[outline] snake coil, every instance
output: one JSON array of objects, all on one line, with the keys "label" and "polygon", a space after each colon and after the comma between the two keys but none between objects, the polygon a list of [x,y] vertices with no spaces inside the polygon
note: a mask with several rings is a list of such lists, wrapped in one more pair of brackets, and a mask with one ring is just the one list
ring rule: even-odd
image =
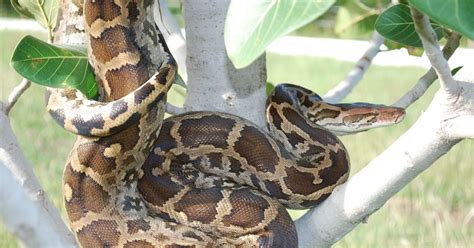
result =
[{"label": "snake coil", "polygon": [[49,89],[48,110],[56,121],[67,130],[78,135],[65,167],[63,179],[64,200],[71,227],[81,245],[85,247],[297,247],[297,237],[295,227],[285,208],[309,208],[315,206],[330,195],[334,188],[347,180],[349,173],[349,161],[347,152],[340,140],[326,128],[336,133],[347,133],[398,122],[404,116],[404,110],[368,104],[328,104],[316,94],[298,86],[286,84],[276,87],[267,102],[268,133],[247,120],[230,114],[213,112],[192,112],[163,119],[166,94],[175,79],[176,65],[152,17],[152,1],[136,0],[94,0],[74,1],[64,0],[61,5],[62,17],[58,29],[56,42],[69,42],[78,37],[88,44],[90,60],[102,89],[100,101],[87,100],[76,90]]}]

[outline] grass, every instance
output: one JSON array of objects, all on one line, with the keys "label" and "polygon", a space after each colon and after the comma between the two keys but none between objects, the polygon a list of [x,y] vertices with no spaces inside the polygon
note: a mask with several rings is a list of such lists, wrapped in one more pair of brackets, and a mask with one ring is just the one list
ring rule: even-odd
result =
[{"label": "grass", "polygon": [[[470,247],[474,242],[474,220],[472,216],[474,207],[474,169],[472,165],[474,145],[474,141],[463,141],[394,197],[381,209],[369,218],[368,224],[360,225],[334,246],[339,247]],[[12,125],[26,156],[33,166],[41,183],[55,205],[64,216],[61,193],[61,177],[65,159],[72,145],[74,137],[63,130],[53,121],[45,111],[42,88],[34,85],[20,100],[11,113]],[[324,93],[343,78],[351,68],[352,64],[329,59],[297,57],[287,57],[276,55],[268,55],[268,80],[272,82],[297,82],[318,92]],[[401,124],[391,127],[367,132],[342,138],[351,155],[352,173],[355,173],[381,152],[414,123],[422,111],[426,108],[436,89],[434,86],[422,99],[408,109],[407,117]],[[424,70],[406,67],[383,67],[373,66],[362,82],[346,100],[351,101],[366,101],[389,104],[394,102],[403,92],[407,91]],[[3,77],[0,98],[4,100],[20,78],[8,65],[10,54],[16,43],[24,34],[8,32],[0,32],[1,41],[0,72]],[[18,247],[14,237],[8,233],[0,220],[0,247]],[[183,98],[176,92],[181,91],[178,87],[172,97],[173,102],[179,102]],[[301,213],[291,212],[295,216]]]}]

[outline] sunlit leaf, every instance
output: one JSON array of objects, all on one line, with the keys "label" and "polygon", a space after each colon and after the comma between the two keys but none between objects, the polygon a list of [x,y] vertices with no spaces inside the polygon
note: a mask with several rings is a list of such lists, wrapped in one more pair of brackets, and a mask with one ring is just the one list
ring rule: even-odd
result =
[{"label": "sunlit leaf", "polygon": [[470,38],[470,39],[474,39],[474,1],[472,0],[409,0],[409,3],[415,6],[419,10],[426,14],[432,19],[441,24],[466,36]]},{"label": "sunlit leaf", "polygon": [[268,45],[274,40],[308,23],[323,14],[336,0],[254,0],[250,1],[236,0],[232,0],[229,7],[226,20],[224,35],[227,52],[231,60],[236,68],[241,68],[247,66],[263,53]]},{"label": "sunlit leaf", "polygon": [[[410,12],[410,8],[406,5],[400,4],[391,7],[382,13],[377,20],[375,26],[376,30],[383,36],[386,38],[408,46],[418,47],[422,47],[421,41],[418,35],[415,30],[414,24]],[[438,39],[440,39],[443,37],[444,33],[442,29],[439,25],[434,25],[435,32],[437,33]]]},{"label": "sunlit leaf", "polygon": [[37,22],[41,25],[49,30],[53,29],[56,23],[58,12],[59,0],[11,0],[11,3],[15,10],[21,14],[26,15],[24,16],[34,17]]},{"label": "sunlit leaf", "polygon": [[38,39],[32,36],[26,36],[18,44],[13,54],[11,61],[11,65],[20,75],[29,80],[38,84],[50,87],[69,87],[77,89],[83,93],[87,98],[94,98],[98,92],[94,74],[92,68],[88,62],[88,57],[84,48],[68,46],[55,46]]},{"label": "sunlit leaf", "polygon": [[11,4],[15,11],[22,15],[23,15],[27,17],[34,18],[34,15],[25,8],[19,4],[18,0],[11,0]]}]

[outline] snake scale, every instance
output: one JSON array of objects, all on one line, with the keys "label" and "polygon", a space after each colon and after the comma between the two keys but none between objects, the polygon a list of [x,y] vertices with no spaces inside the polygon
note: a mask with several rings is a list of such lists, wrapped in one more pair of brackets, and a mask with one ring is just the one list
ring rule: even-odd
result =
[{"label": "snake scale", "polygon": [[61,16],[56,35],[56,43],[87,43],[90,59],[101,87],[100,100],[89,100],[73,89],[48,89],[48,111],[61,126],[78,136],[70,154],[64,171],[63,186],[65,205],[72,229],[82,247],[298,247],[296,229],[285,208],[309,208],[315,206],[330,195],[334,188],[347,180],[349,173],[349,159],[345,147],[331,131],[340,135],[399,122],[404,115],[403,109],[367,104],[328,104],[316,94],[298,86],[286,84],[277,86],[267,100],[268,131],[263,130],[251,122],[231,114],[212,112],[190,112],[163,120],[166,95],[175,78],[176,66],[163,38],[153,21],[151,9],[153,2],[148,0],[63,0],[61,4]]}]

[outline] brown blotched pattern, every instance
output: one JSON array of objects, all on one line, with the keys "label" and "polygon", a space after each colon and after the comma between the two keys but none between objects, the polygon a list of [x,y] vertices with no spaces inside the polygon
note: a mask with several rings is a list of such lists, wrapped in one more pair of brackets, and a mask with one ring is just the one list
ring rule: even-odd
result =
[{"label": "brown blotched pattern", "polygon": [[[66,41],[86,29],[88,42],[90,59],[101,87],[100,101],[86,99],[74,90],[49,90],[48,110],[60,125],[79,136],[68,158],[63,179],[64,200],[71,227],[82,247],[298,247],[295,227],[285,208],[306,208],[314,206],[329,196],[335,187],[346,181],[349,173],[349,161],[346,150],[338,138],[317,124],[324,121],[336,119],[350,125],[371,124],[379,119],[379,112],[361,112],[345,105],[331,105],[322,101],[318,95],[299,86],[285,85],[277,86],[267,101],[268,133],[247,120],[228,114],[212,112],[194,112],[163,119],[166,94],[175,79],[176,65],[159,31],[154,25],[151,0],[63,0],[56,41]],[[390,118],[398,120],[400,116],[392,109]]]}]

